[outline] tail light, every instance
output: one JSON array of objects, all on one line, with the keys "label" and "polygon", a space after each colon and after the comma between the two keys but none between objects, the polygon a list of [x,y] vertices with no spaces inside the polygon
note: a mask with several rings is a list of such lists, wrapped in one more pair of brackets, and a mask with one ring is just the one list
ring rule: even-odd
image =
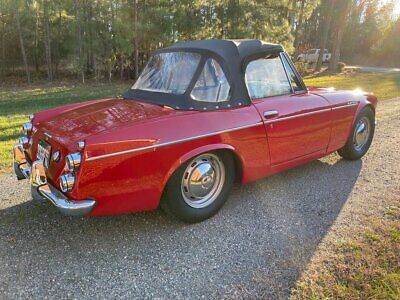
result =
[{"label": "tail light", "polygon": [[74,186],[75,182],[75,177],[72,173],[69,173],[62,175],[59,180],[59,184],[62,191],[63,192],[68,192],[72,190]]},{"label": "tail light", "polygon": [[26,122],[28,123],[24,123],[22,126],[22,131],[25,136],[28,136],[32,131],[33,126],[31,122]]},{"label": "tail light", "polygon": [[78,152],[74,153],[73,153],[66,156],[66,167],[70,172],[74,171],[80,166],[81,160],[81,154]]}]

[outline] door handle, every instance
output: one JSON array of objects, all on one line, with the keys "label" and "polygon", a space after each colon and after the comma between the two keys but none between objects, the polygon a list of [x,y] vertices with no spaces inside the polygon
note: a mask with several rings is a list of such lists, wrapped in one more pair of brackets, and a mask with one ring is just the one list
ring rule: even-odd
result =
[{"label": "door handle", "polygon": [[270,111],[265,111],[263,114],[264,118],[266,118],[266,119],[278,116],[279,114],[277,110],[268,110]]}]

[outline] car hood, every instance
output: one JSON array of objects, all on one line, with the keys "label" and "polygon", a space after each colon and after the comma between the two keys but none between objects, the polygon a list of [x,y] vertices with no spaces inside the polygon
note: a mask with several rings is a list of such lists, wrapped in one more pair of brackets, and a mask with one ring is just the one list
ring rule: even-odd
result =
[{"label": "car hood", "polygon": [[63,144],[67,144],[83,140],[90,136],[116,129],[129,125],[130,126],[140,122],[146,122],[150,120],[167,117],[180,112],[178,112],[170,108],[144,103],[129,99],[116,98],[91,102],[87,105],[80,106],[76,108],[67,109],[45,121],[38,125],[44,132],[50,134],[52,138]]}]

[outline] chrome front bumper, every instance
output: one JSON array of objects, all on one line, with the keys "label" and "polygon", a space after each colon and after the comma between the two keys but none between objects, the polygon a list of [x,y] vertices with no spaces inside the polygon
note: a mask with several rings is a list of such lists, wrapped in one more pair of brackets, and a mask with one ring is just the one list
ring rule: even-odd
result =
[{"label": "chrome front bumper", "polygon": [[71,200],[49,183],[47,181],[43,161],[40,160],[34,161],[31,166],[27,161],[21,144],[18,143],[14,145],[13,152],[14,159],[13,160],[14,170],[18,180],[25,179],[30,179],[32,190],[33,198],[36,198],[34,194],[35,193],[51,202],[63,215],[70,216],[82,216],[91,212],[97,201],[89,199],[80,201]]}]

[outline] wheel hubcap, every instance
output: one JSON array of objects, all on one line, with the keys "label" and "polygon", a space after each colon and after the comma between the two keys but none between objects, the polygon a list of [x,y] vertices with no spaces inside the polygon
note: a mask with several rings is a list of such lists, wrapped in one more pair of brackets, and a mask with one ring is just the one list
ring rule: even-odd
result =
[{"label": "wheel hubcap", "polygon": [[184,201],[190,206],[194,208],[203,208],[214,202],[221,192],[225,179],[225,169],[221,160],[215,154],[205,154],[197,157],[187,167],[183,175],[181,187],[182,187],[182,193]]},{"label": "wheel hubcap", "polygon": [[370,123],[368,118],[364,117],[359,120],[355,128],[353,139],[354,146],[357,151],[360,151],[365,145],[368,141],[370,132]]}]

